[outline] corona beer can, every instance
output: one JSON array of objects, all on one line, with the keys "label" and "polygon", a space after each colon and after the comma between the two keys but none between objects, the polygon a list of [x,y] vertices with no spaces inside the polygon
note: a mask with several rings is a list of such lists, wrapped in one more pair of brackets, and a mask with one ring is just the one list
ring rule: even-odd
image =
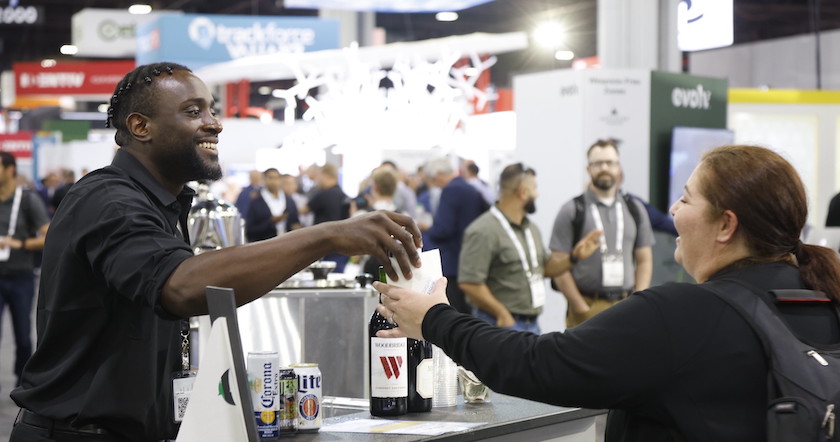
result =
[{"label": "corona beer can", "polygon": [[296,395],[298,414],[298,430],[301,432],[316,432],[320,429],[322,422],[321,401],[322,395],[321,373],[317,363],[303,363],[291,365],[297,376],[298,390]]},{"label": "corona beer can", "polygon": [[278,402],[279,382],[279,357],[277,352],[249,352],[247,363],[247,369],[255,418],[259,437],[263,439],[271,439],[279,437],[278,415],[281,407]]},{"label": "corona beer can", "polygon": [[279,382],[279,391],[278,404],[280,409],[278,419],[279,432],[281,436],[290,436],[295,434],[298,429],[298,420],[297,397],[298,384],[296,372],[291,368],[284,367],[280,369]]}]

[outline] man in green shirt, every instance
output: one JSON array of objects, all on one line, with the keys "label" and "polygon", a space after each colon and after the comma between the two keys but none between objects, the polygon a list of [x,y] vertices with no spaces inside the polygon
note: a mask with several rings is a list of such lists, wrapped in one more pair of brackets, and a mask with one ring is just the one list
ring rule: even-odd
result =
[{"label": "man in green shirt", "polygon": [[497,204],[470,224],[465,233],[460,256],[458,282],[473,307],[476,316],[496,325],[541,334],[537,319],[543,308],[546,293],[544,278],[556,276],[570,269],[572,265],[571,256],[581,259],[590,255],[598,246],[599,232],[593,231],[583,238],[571,255],[554,258],[544,249],[539,229],[525,215],[535,213],[535,200],[538,195],[534,170],[517,163],[506,167],[499,178],[500,194]]}]

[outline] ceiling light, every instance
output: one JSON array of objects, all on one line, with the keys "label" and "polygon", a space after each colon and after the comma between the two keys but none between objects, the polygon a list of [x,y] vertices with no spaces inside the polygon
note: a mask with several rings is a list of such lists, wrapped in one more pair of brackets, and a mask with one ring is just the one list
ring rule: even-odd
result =
[{"label": "ceiling light", "polygon": [[97,108],[98,112],[102,113],[106,113],[110,105],[102,103],[104,104],[100,104]]},{"label": "ceiling light", "polygon": [[75,55],[78,51],[78,47],[74,45],[62,45],[60,49],[60,52],[65,55]]},{"label": "ceiling light", "polygon": [[128,9],[129,14],[141,15],[148,14],[152,11],[152,7],[147,4],[133,4]]},{"label": "ceiling light", "polygon": [[258,88],[258,93],[261,95],[270,95],[272,91],[272,88],[268,86],[262,86]]},{"label": "ceiling light", "polygon": [[41,62],[41,67],[46,68],[54,67],[57,63],[55,59],[43,59]]},{"label": "ceiling light", "polygon": [[553,21],[549,21],[541,24],[536,27],[533,33],[533,37],[536,43],[544,47],[550,48],[554,48],[563,42],[565,35],[565,30],[560,23]]},{"label": "ceiling light", "polygon": [[450,22],[458,20],[459,16],[457,12],[446,11],[444,12],[438,12],[435,16],[436,20],[443,22]]},{"label": "ceiling light", "polygon": [[560,50],[556,51],[554,56],[556,60],[563,61],[568,61],[574,59],[574,53],[573,51],[565,50]]}]

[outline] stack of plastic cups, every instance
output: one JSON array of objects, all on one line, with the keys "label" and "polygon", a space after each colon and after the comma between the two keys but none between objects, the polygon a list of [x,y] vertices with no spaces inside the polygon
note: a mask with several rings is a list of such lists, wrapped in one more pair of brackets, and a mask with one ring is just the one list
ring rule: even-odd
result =
[{"label": "stack of plastic cups", "polygon": [[447,356],[443,350],[436,346],[433,346],[433,367],[434,393],[432,407],[448,407],[457,405],[458,385],[458,381],[457,366],[453,360]]}]

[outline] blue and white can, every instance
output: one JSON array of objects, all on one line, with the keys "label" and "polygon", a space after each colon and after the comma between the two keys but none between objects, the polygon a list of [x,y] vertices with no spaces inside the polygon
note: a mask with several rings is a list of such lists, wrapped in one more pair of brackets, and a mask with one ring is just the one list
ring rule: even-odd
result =
[{"label": "blue and white can", "polygon": [[249,384],[258,434],[261,439],[276,439],[280,436],[278,418],[280,407],[278,399],[280,378],[279,356],[277,352],[250,352],[248,356],[247,365]]}]

